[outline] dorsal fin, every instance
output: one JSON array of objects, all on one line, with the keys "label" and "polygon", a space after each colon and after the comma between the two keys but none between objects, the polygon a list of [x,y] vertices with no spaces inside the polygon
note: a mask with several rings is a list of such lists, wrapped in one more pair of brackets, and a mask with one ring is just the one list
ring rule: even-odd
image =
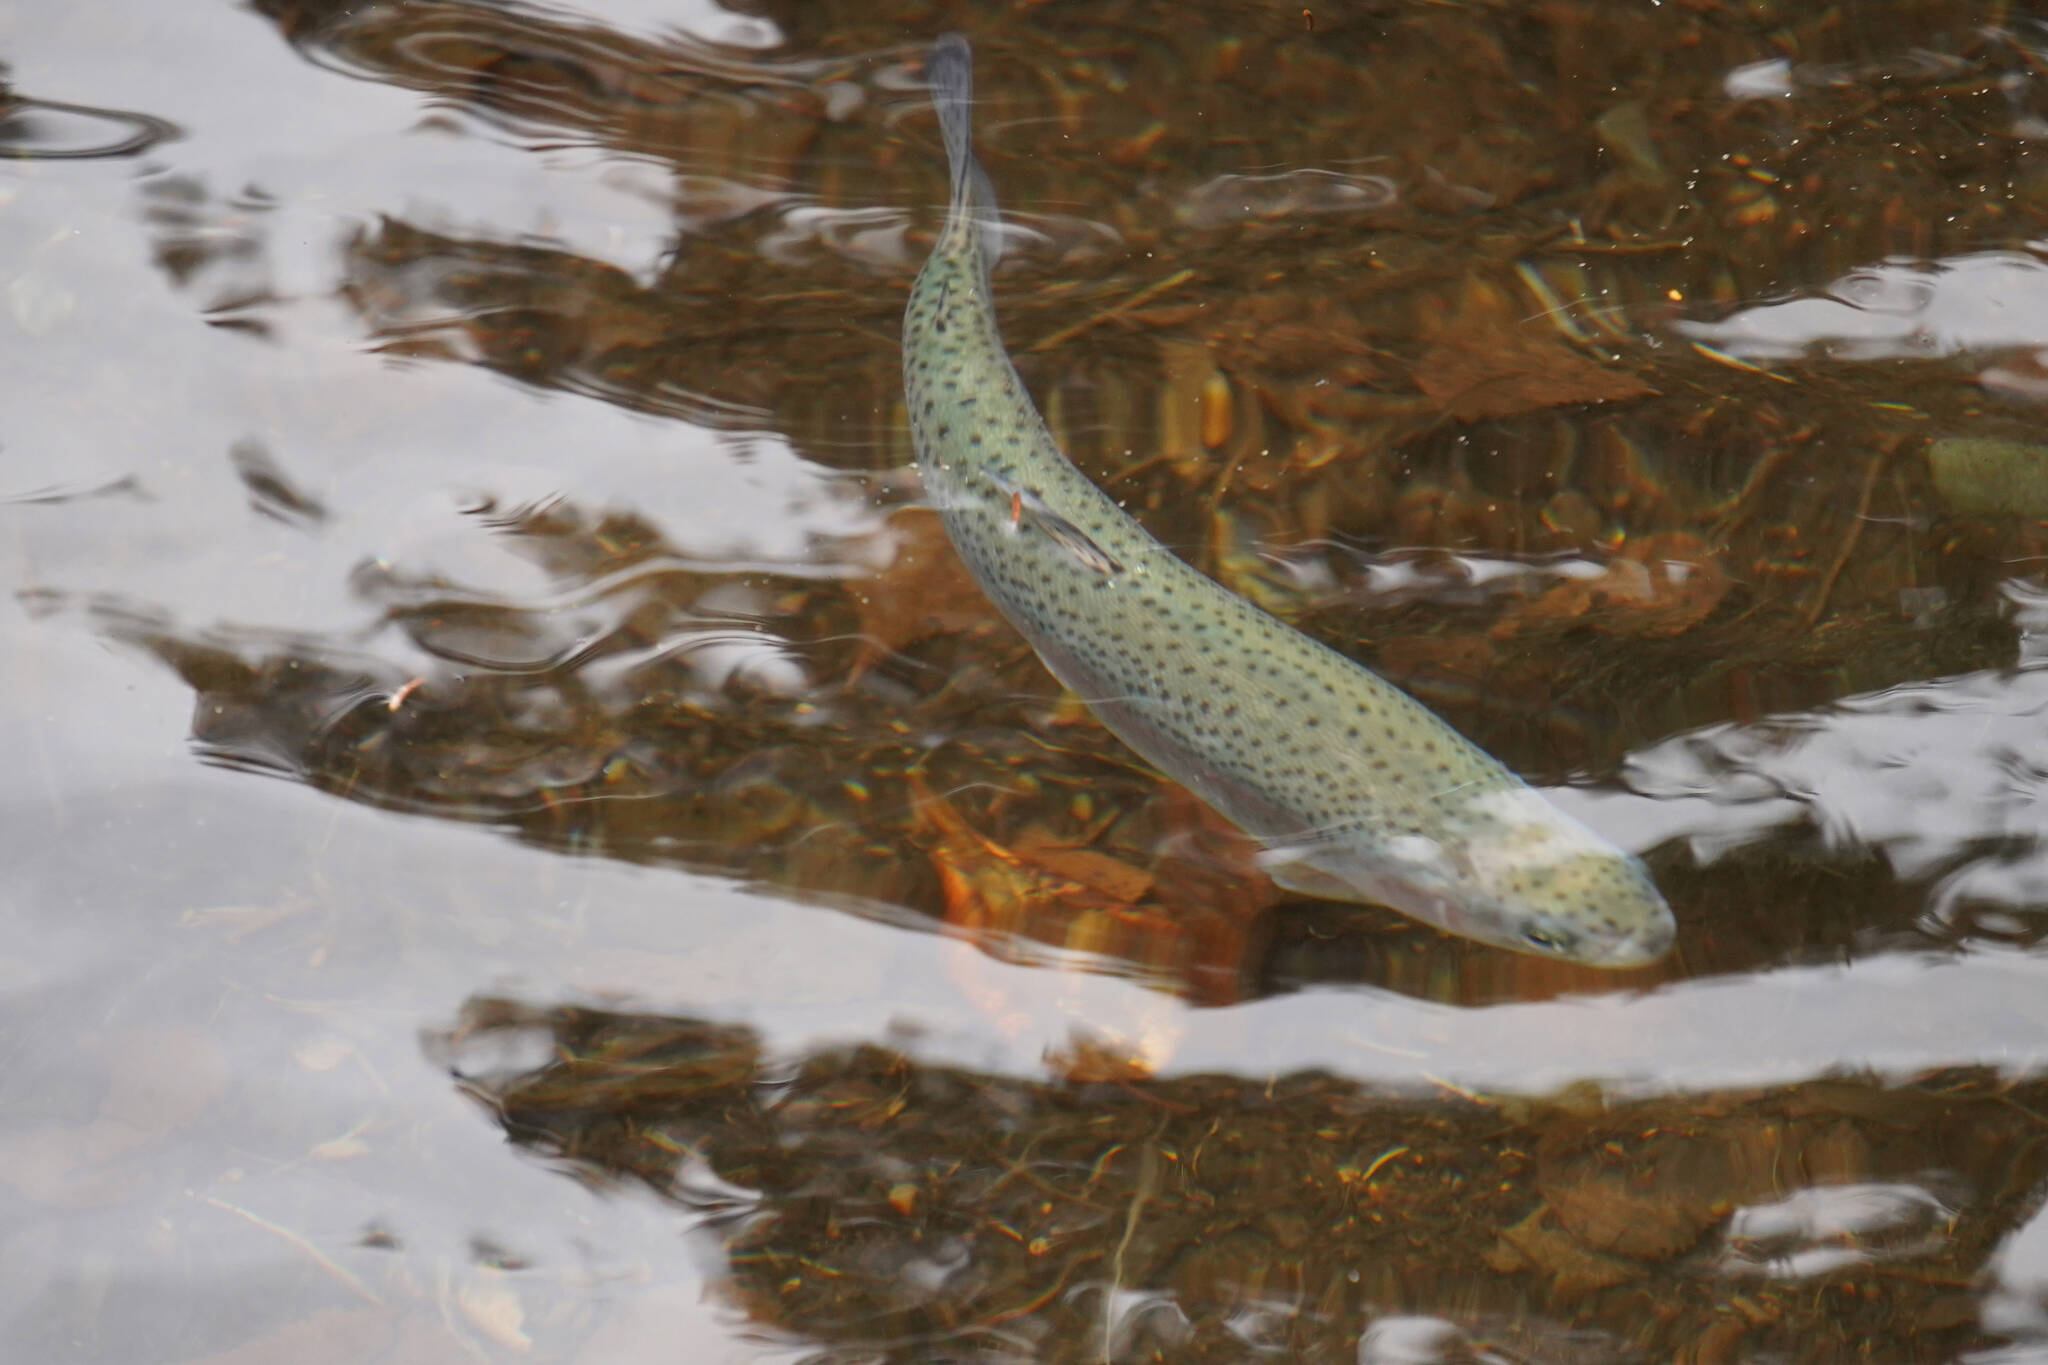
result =
[{"label": "dorsal fin", "polygon": [[946,230],[949,235],[972,224],[976,229],[985,268],[993,266],[1002,253],[1002,235],[994,192],[972,151],[972,52],[965,37],[953,32],[938,39],[926,60],[925,73],[934,110],[939,120],[951,174],[951,199]]}]

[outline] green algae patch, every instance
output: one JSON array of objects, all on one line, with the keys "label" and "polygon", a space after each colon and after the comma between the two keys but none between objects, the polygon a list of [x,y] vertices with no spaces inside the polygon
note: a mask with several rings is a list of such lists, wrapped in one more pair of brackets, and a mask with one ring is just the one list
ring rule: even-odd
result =
[{"label": "green algae patch", "polygon": [[1952,437],[1934,440],[1928,447],[1928,461],[1937,491],[1947,506],[1959,511],[2048,518],[2048,445],[1988,437]]}]

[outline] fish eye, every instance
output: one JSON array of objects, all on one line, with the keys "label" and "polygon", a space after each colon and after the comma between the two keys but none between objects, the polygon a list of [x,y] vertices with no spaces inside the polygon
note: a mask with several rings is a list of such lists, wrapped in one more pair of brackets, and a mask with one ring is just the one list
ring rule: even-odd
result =
[{"label": "fish eye", "polygon": [[1548,951],[1563,951],[1567,945],[1567,939],[1561,934],[1541,927],[1525,929],[1522,934],[1524,941],[1537,948]]}]

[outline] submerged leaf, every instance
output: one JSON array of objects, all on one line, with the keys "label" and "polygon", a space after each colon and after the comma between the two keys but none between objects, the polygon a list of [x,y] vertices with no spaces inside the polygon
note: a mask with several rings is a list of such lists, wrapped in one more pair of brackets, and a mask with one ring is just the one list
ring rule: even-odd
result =
[{"label": "submerged leaf", "polygon": [[1602,364],[1573,349],[1555,330],[1522,318],[1496,290],[1475,281],[1452,316],[1434,329],[1433,343],[1416,366],[1415,383],[1426,394],[1438,400],[1446,416],[1467,422],[1511,417],[1547,407],[1619,401],[1657,392],[1635,374]]},{"label": "submerged leaf", "polygon": [[[946,923],[966,932],[982,950],[1005,959],[1029,958],[1024,941],[1099,957],[1170,981],[1196,999],[1213,1004],[1241,998],[1253,968],[1257,922],[1274,898],[1270,882],[1255,872],[1240,878],[1225,870],[1210,848],[1189,848],[1193,861],[1169,858],[1153,873],[1109,854],[1067,843],[1034,825],[1009,848],[973,829],[952,805],[914,774],[910,775],[917,835],[925,842],[944,891]],[[1158,904],[1142,899],[1155,891],[1163,893]]]},{"label": "submerged leaf", "polygon": [[936,635],[966,632],[1000,626],[1000,617],[960,563],[935,512],[920,508],[905,508],[892,516],[882,534],[886,541],[887,563],[875,576],[851,585],[850,592],[859,616],[863,636],[862,657],[854,669],[860,673],[887,654]]},{"label": "submerged leaf", "polygon": [[1521,1222],[1501,1230],[1498,1243],[1486,1259],[1489,1267],[1504,1274],[1531,1269],[1549,1277],[1557,1294],[1569,1297],[1610,1288],[1644,1277],[1643,1269],[1622,1259],[1587,1249],[1555,1225],[1548,1207],[1540,1207]]},{"label": "submerged leaf", "polygon": [[1682,531],[1657,534],[1629,542],[1607,566],[1607,573],[1590,579],[1567,579],[1504,616],[1490,632],[1497,641],[1510,639],[1536,628],[1589,618],[1602,629],[1619,634],[1675,636],[1693,627],[1713,611],[1729,590],[1729,578],[1718,557],[1701,537]]}]

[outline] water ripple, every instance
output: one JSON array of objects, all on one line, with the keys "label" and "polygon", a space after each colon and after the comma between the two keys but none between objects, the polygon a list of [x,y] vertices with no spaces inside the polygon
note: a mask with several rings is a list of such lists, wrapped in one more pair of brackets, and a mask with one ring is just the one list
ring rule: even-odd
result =
[{"label": "water ripple", "polygon": [[44,100],[15,95],[0,86],[0,158],[23,160],[68,160],[136,156],[182,133],[171,121],[147,113]]}]

